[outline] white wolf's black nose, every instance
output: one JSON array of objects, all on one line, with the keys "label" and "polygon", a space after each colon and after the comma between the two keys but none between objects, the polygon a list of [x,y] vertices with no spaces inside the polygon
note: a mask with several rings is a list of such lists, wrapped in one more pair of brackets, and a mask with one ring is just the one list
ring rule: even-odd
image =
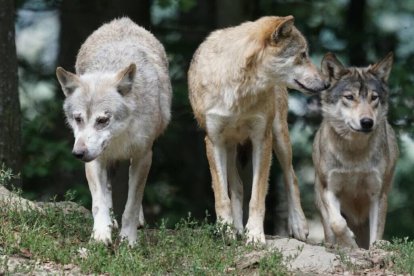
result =
[{"label": "white wolf's black nose", "polygon": [[86,151],[84,150],[73,150],[72,153],[75,157],[82,160],[84,158]]},{"label": "white wolf's black nose", "polygon": [[370,118],[365,118],[367,117],[360,119],[360,124],[363,130],[371,130],[373,126],[373,122],[374,123],[372,119]]}]

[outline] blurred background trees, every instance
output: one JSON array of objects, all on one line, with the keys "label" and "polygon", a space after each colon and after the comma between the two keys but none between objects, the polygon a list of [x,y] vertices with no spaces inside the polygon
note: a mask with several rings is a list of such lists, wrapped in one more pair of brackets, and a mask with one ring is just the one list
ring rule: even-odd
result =
[{"label": "blurred background trees", "polygon": [[[128,16],[151,31],[165,46],[170,62],[170,73],[174,91],[172,121],[167,131],[154,145],[154,159],[144,197],[144,209],[150,225],[165,217],[170,226],[189,212],[197,218],[203,218],[207,211],[214,220],[214,206],[208,166],[204,145],[204,133],[199,130],[193,117],[188,100],[186,73],[194,51],[207,35],[214,29],[234,25],[266,15],[294,15],[296,25],[308,39],[312,58],[317,65],[327,51],[335,52],[344,64],[365,65],[375,62],[393,50],[395,54],[395,61],[390,80],[391,93],[389,119],[399,137],[401,154],[390,199],[386,237],[397,236],[414,236],[414,202],[409,197],[414,194],[414,143],[413,138],[414,76],[412,66],[414,62],[414,1],[356,0],[309,1],[301,0],[124,0],[120,1],[110,0],[20,0],[16,2],[17,13],[15,22],[21,108],[22,112],[22,169],[23,189],[27,196],[41,200],[47,200],[56,195],[58,200],[63,199],[68,190],[76,191],[76,199],[89,208],[91,202],[82,164],[70,155],[73,139],[69,128],[65,126],[62,108],[63,95],[58,86],[54,74],[57,64],[73,72],[77,50],[88,35],[103,23],[120,16]],[[317,220],[313,199],[313,185],[314,173],[311,157],[313,137],[320,121],[318,99],[306,97],[292,90],[289,102],[289,121],[294,154],[294,166],[300,182],[303,207],[307,216],[312,222]],[[266,230],[267,234],[283,233],[286,214],[279,165],[274,159],[270,181],[269,195],[267,199]],[[12,0],[0,0],[0,35],[7,26],[3,24],[3,16],[13,16],[12,8],[2,4]],[[4,79],[13,81],[13,71],[0,62],[0,92],[4,94],[3,86]],[[0,52],[0,61],[6,57],[12,59],[13,48],[2,49],[6,43],[2,38]],[[2,134],[4,118],[1,114],[0,125]],[[13,88],[8,88],[6,94],[12,95]],[[17,150],[13,154],[17,162],[19,154]],[[10,77],[5,77],[4,72],[10,73]],[[17,104],[17,98],[10,103]],[[0,93],[0,103],[4,100]],[[12,126],[20,125],[17,121]],[[17,138],[12,142],[19,143]]]},{"label": "blurred background trees", "polygon": [[[2,164],[16,172],[21,171],[21,146],[20,109],[18,89],[17,68],[17,64],[15,40],[14,20],[15,22],[14,4],[13,0],[0,0],[0,30],[0,100],[0,169],[2,169]],[[14,180],[15,186],[20,184],[18,180]]]}]

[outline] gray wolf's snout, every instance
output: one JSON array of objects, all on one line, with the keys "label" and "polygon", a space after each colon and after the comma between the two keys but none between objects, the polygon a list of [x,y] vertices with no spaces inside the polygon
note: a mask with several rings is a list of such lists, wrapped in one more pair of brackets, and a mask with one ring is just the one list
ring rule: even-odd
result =
[{"label": "gray wolf's snout", "polygon": [[371,131],[374,124],[373,120],[370,118],[365,117],[360,120],[360,122],[361,128],[365,131]]}]

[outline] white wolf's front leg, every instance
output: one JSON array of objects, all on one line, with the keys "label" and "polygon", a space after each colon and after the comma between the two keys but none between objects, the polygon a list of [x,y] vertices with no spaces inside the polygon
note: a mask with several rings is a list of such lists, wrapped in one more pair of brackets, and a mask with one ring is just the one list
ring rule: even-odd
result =
[{"label": "white wolf's front leg", "polygon": [[100,241],[108,244],[112,242],[111,237],[111,233],[112,227],[116,226],[110,215],[110,212],[112,208],[112,196],[111,185],[107,173],[106,165],[96,160],[95,160],[85,164],[86,175],[91,193],[92,197],[92,210],[94,221],[93,231],[91,238],[97,241]]},{"label": "white wolf's front leg", "polygon": [[257,133],[256,136],[251,137],[252,141],[253,167],[253,176],[252,191],[249,206],[249,217],[246,225],[247,237],[247,241],[255,243],[256,242],[265,243],[264,225],[265,205],[265,199],[268,187],[268,179],[271,161],[272,139],[272,135],[270,129],[263,134],[265,135],[261,137]]},{"label": "white wolf's front leg", "polygon": [[132,158],[129,170],[129,182],[128,196],[124,212],[122,218],[122,226],[120,234],[121,237],[127,239],[130,245],[134,245],[137,239],[137,230],[138,226],[144,223],[144,220],[142,206],[142,200],[145,186],[152,161],[152,152],[150,149],[143,158]]}]

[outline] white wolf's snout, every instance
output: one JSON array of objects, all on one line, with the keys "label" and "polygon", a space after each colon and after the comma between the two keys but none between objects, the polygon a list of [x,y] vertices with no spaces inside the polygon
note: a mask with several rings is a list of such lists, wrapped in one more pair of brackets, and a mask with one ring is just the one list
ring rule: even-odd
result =
[{"label": "white wolf's snout", "polygon": [[72,153],[75,157],[85,162],[89,162],[95,160],[105,149],[107,144],[107,140],[104,135],[86,135],[86,138],[80,135],[76,138]]}]

